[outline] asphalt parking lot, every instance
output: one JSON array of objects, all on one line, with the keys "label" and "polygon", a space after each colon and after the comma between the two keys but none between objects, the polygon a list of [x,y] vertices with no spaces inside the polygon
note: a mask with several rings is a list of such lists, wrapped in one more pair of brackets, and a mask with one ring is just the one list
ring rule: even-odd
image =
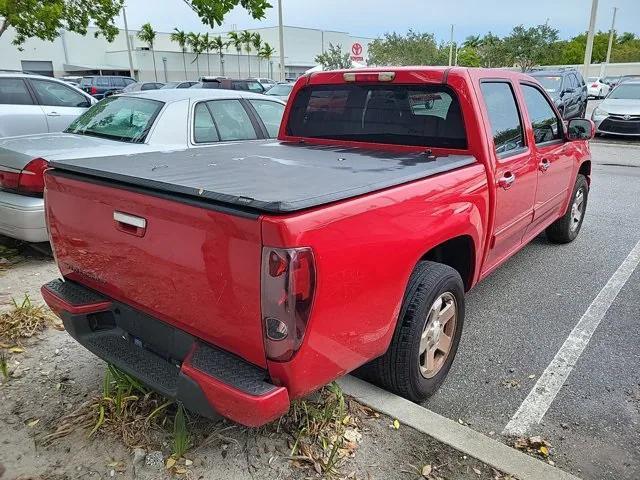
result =
[{"label": "asphalt parking lot", "polygon": [[[579,238],[568,246],[551,245],[542,235],[469,293],[465,329],[456,361],[443,388],[423,406],[447,417],[464,422],[479,432],[498,438],[594,299],[640,240],[640,141],[607,137],[597,139],[592,145],[593,163],[592,184],[586,218]],[[636,268],[611,305],[541,422],[530,427],[526,435],[540,435],[552,444],[552,460],[559,467],[586,479],[640,479],[640,328],[640,268]],[[505,442],[512,442],[508,436],[502,436]]]}]

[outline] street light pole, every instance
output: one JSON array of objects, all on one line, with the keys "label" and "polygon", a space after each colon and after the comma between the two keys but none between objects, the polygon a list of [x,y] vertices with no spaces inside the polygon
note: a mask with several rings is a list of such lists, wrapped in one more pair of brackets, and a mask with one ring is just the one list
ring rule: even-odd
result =
[{"label": "street light pole", "polygon": [[279,32],[279,47],[280,53],[279,51],[280,63],[280,81],[285,81],[285,68],[284,64],[285,60],[284,49],[283,26],[282,5],[282,0],[278,0],[278,14],[279,26],[278,24]]},{"label": "street light pole", "polygon": [[606,75],[606,70],[610,61],[610,57],[612,48],[612,45],[615,28],[615,22],[617,10],[619,8],[615,7],[613,9],[613,14],[612,21],[609,38],[608,43],[608,47],[607,51],[605,64],[605,68],[603,72],[603,76]]},{"label": "street light pole", "polygon": [[136,78],[134,74],[134,70],[131,49],[132,51],[130,40],[128,27],[126,15],[126,10],[123,4],[122,10],[126,40],[127,50],[128,54],[128,58],[130,70],[130,78]]},{"label": "street light pole", "polygon": [[451,27],[450,42],[449,54],[448,65],[452,67],[453,53],[453,46],[454,30],[454,26],[452,23]]},{"label": "street light pole", "polygon": [[589,71],[589,67],[591,63],[593,45],[596,17],[598,4],[598,0],[592,0],[592,4],[591,11],[589,27],[587,38],[584,60],[584,76],[588,78]]}]

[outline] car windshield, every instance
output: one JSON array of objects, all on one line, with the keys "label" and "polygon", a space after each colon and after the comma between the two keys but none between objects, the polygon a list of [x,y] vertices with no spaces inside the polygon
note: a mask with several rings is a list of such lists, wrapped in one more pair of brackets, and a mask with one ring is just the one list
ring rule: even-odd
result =
[{"label": "car windshield", "polygon": [[624,84],[624,83],[616,87],[606,99],[627,99],[640,100],[640,83]]},{"label": "car windshield", "polygon": [[170,89],[175,88],[182,82],[169,82],[160,87],[160,89]]},{"label": "car windshield", "polygon": [[265,93],[266,95],[281,96],[288,96],[291,92],[293,85],[291,84],[277,84],[270,89],[266,92]]},{"label": "car windshield", "polygon": [[587,78],[588,82],[597,82],[599,80],[598,77],[589,77]]},{"label": "car windshield", "polygon": [[562,80],[562,76],[534,76],[542,85],[546,91],[550,93],[554,93],[558,92],[561,86]]},{"label": "car windshield", "polygon": [[92,107],[74,121],[64,132],[76,134],[96,136],[129,143],[143,143],[164,103],[159,101],[125,96],[116,96],[101,101]]}]

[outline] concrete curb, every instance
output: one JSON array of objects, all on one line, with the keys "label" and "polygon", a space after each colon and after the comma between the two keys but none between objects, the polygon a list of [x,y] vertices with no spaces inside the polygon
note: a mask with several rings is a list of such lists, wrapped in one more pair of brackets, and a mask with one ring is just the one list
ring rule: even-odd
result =
[{"label": "concrete curb", "polygon": [[525,454],[459,423],[444,417],[414,403],[351,376],[347,376],[337,380],[344,393],[353,397],[360,402],[401,422],[489,465],[507,474],[513,475],[520,480],[580,480],[579,478]]}]

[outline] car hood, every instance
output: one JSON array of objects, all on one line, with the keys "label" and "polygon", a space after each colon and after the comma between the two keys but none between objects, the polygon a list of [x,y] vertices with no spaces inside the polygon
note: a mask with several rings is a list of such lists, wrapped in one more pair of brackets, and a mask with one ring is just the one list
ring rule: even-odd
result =
[{"label": "car hood", "polygon": [[[154,148],[146,144],[138,144],[121,142],[97,137],[59,132],[0,138],[0,166],[21,169],[30,161],[35,158],[43,158],[49,161],[54,160],[77,158],[84,158],[93,156],[98,157],[128,154],[158,150],[158,147]],[[167,149],[164,145],[162,149]]]},{"label": "car hood", "polygon": [[631,115],[640,115],[640,100],[626,99],[605,99],[597,108],[611,114],[624,115],[626,114]]}]

